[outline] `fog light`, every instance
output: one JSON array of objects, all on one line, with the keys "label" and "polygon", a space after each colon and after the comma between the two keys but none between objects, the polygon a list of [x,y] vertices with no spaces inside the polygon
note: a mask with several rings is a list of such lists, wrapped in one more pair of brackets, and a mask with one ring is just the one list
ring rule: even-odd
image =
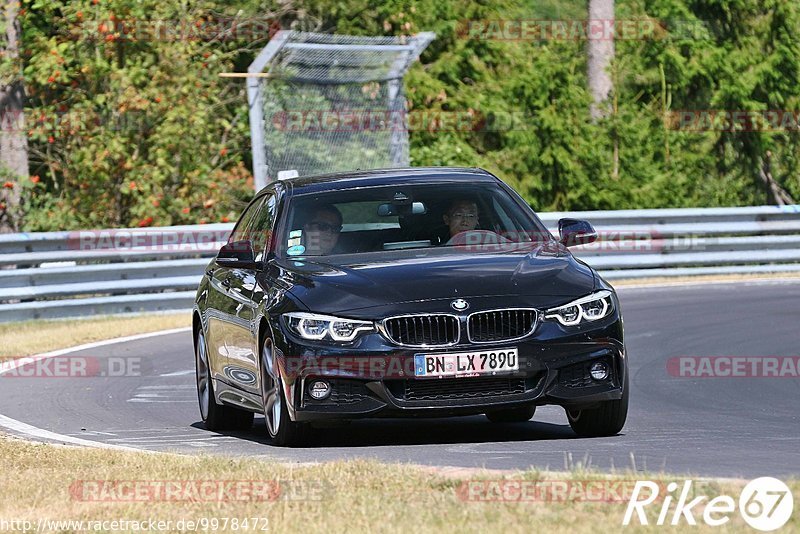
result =
[{"label": "fog light", "polygon": [[609,370],[608,365],[604,362],[595,362],[590,369],[590,374],[592,378],[599,381],[604,380],[609,376]]},{"label": "fog light", "polygon": [[309,394],[313,399],[318,400],[322,400],[329,396],[331,389],[330,385],[326,382],[321,380],[316,380],[310,384],[308,390]]}]

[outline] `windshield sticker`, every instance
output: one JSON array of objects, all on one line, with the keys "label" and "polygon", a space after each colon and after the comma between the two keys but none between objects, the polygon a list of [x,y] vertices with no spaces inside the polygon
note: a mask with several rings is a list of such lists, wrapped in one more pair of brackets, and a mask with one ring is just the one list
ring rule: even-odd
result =
[{"label": "windshield sticker", "polygon": [[287,245],[287,247],[294,247],[292,246],[300,245],[302,240],[298,237],[294,238],[292,238],[288,240]]},{"label": "windshield sticker", "polygon": [[298,238],[302,237],[302,230],[291,230],[289,234],[289,238]]},{"label": "windshield sticker", "polygon": [[302,255],[305,251],[305,246],[301,245],[295,245],[287,249],[287,254],[291,256]]}]

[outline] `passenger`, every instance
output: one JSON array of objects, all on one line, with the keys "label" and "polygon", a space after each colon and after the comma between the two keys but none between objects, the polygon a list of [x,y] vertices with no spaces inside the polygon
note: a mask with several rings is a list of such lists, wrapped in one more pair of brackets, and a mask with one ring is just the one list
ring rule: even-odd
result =
[{"label": "passenger", "polygon": [[341,213],[335,206],[326,204],[315,208],[307,218],[303,226],[305,254],[310,255],[326,255],[331,254],[337,244],[342,227],[343,218]]},{"label": "passenger", "polygon": [[451,238],[460,233],[466,231],[475,230],[478,224],[478,210],[477,205],[474,201],[463,199],[456,199],[450,205],[443,216],[444,224],[448,226]]}]

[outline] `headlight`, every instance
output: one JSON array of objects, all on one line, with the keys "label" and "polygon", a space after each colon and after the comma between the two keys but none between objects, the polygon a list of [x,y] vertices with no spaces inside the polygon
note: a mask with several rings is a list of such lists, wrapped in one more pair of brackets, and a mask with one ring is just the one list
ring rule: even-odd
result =
[{"label": "headlight", "polygon": [[595,321],[609,315],[613,309],[613,304],[611,298],[611,292],[607,290],[602,290],[559,307],[547,310],[545,316],[548,319],[555,319],[565,326],[573,326],[585,321]]},{"label": "headlight", "polygon": [[320,340],[328,338],[334,341],[344,342],[351,341],[361,332],[374,330],[373,323],[365,321],[347,319],[304,312],[291,312],[283,315],[286,326],[295,334],[305,339],[314,340]]}]

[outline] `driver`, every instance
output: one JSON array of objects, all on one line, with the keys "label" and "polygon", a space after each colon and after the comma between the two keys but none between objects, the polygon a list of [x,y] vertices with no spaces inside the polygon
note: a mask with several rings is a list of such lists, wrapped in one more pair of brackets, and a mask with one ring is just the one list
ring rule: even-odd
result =
[{"label": "driver", "polygon": [[303,226],[303,230],[305,237],[305,252],[309,255],[327,255],[332,253],[337,244],[342,227],[342,214],[335,206],[327,204],[318,207],[310,214]]},{"label": "driver", "polygon": [[443,216],[444,223],[448,226],[451,238],[462,232],[476,229],[478,222],[478,209],[477,204],[473,201],[465,199],[456,199],[450,205]]}]

